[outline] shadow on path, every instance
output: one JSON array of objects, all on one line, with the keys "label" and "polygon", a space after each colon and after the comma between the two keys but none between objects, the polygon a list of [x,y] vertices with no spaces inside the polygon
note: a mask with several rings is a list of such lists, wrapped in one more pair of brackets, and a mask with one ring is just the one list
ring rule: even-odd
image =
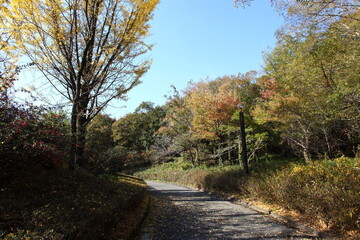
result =
[{"label": "shadow on path", "polygon": [[311,233],[303,232],[296,229],[290,228],[270,217],[243,206],[237,205],[227,201],[212,199],[208,194],[175,185],[148,181],[148,191],[153,197],[153,206],[150,213],[150,216],[145,223],[142,235],[139,239],[143,240],[150,239],[164,240],[175,239],[181,240],[184,239],[194,240],[199,239],[246,239],[250,240],[265,239],[317,239]]}]

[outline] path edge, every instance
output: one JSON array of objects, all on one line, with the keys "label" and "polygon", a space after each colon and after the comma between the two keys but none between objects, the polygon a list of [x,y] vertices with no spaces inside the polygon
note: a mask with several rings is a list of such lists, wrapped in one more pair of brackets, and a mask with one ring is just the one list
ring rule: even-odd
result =
[{"label": "path edge", "polygon": [[228,201],[234,204],[243,205],[241,206],[247,207],[262,214],[267,215],[294,228],[308,232],[316,239],[331,239],[335,240],[340,238],[335,238],[327,236],[326,234],[315,229],[307,226],[294,220],[279,214],[271,210],[260,207],[248,202],[228,195],[223,193],[213,192],[203,189],[201,189],[186,185],[186,186],[171,182],[167,182],[152,180],[147,180],[150,181],[163,183],[167,183],[194,190],[206,193],[212,198],[218,200],[223,200]]},{"label": "path edge", "polygon": [[139,215],[138,219],[139,219],[137,223],[134,228],[126,239],[127,240],[133,240],[137,238],[141,232],[143,225],[149,214],[151,205],[151,198],[147,192],[144,197],[144,201],[146,201],[146,206],[143,210]]}]

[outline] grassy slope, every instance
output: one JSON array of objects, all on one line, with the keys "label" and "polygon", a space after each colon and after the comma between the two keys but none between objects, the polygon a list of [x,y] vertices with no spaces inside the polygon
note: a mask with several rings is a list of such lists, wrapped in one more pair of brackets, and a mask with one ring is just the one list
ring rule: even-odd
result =
[{"label": "grassy slope", "polygon": [[[124,239],[131,230],[134,222],[130,217],[143,200],[146,187],[145,182],[127,177],[119,177],[111,181],[107,179],[102,179],[80,171],[73,173],[62,170],[47,170],[40,168],[33,168],[0,173],[0,239],[116,239]],[[128,221],[129,217],[133,221]]]},{"label": "grassy slope", "polygon": [[262,204],[273,210],[277,210],[286,215],[294,217],[322,230],[334,232],[338,234],[345,234],[347,239],[360,234],[360,167],[360,159],[354,159],[340,158],[335,160],[319,161],[309,165],[300,162],[296,159],[276,159],[266,162],[254,164],[251,169],[253,173],[248,177],[244,176],[240,167],[236,166],[205,168],[207,167],[192,168],[186,163],[182,162],[168,163],[139,172],[136,175],[142,178],[176,183],[196,187],[207,190],[229,194],[250,201]]}]

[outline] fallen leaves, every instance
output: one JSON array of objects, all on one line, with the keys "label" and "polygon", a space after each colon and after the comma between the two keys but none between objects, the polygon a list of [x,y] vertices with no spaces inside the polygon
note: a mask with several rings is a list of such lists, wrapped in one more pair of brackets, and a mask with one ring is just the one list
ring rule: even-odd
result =
[{"label": "fallen leaves", "polygon": [[1,204],[0,211],[0,239],[45,239],[61,239],[65,237],[69,239],[104,239],[104,233],[109,236],[120,222],[126,225],[127,212],[134,208],[142,199],[147,185],[139,180],[120,177],[115,182],[93,176],[85,173],[77,172],[73,174],[66,171],[35,169],[25,169],[5,177],[0,176],[1,183],[0,187],[1,191],[0,200]]}]

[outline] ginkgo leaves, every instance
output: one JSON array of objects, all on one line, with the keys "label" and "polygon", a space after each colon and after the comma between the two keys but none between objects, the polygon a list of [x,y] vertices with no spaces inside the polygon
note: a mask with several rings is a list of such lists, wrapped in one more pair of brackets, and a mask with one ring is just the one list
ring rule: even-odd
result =
[{"label": "ginkgo leaves", "polygon": [[78,149],[74,151],[80,156],[85,144],[85,127],[113,98],[124,98],[126,93],[139,83],[139,78],[150,68],[150,62],[141,58],[151,47],[143,42],[147,35],[150,27],[148,23],[159,0],[72,0],[68,1],[60,0],[15,0],[1,2],[2,17],[0,23],[0,27],[9,39],[6,50],[16,56],[25,56],[32,61],[60,94],[72,103],[72,123],[73,145]]}]

